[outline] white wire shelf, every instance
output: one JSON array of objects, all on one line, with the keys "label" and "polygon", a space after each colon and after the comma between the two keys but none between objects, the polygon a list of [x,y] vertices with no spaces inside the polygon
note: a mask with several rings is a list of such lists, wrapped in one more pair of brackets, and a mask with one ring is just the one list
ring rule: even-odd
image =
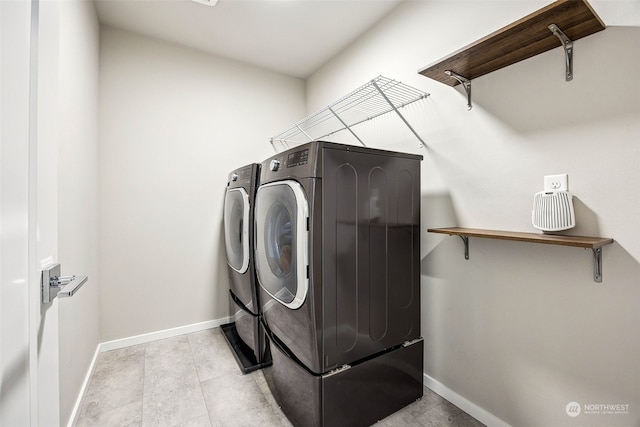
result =
[{"label": "white wire shelf", "polygon": [[341,131],[348,131],[364,146],[364,142],[356,135],[352,128],[360,124],[395,110],[398,115],[423,145],[424,141],[407,121],[399,110],[406,106],[429,96],[429,94],[398,81],[381,76],[378,76],[352,92],[324,108],[311,114],[284,131],[270,138],[270,144],[279,143],[286,147],[325,138]]}]

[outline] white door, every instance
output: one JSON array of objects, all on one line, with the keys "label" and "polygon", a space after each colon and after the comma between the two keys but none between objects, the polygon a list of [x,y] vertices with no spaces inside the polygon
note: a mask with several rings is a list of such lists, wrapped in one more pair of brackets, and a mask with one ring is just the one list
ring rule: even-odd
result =
[{"label": "white door", "polygon": [[0,267],[0,425],[29,425],[30,414],[29,359],[29,312],[28,287],[29,279],[28,256],[28,195],[29,79],[30,6],[29,2],[10,2],[0,1],[0,8],[0,114]]},{"label": "white door", "polygon": [[57,301],[47,305],[41,304],[40,270],[57,259],[57,146],[54,115],[57,83],[57,10],[55,2],[19,1],[0,1],[0,112],[1,116],[0,163],[0,426],[59,426],[58,333]]}]

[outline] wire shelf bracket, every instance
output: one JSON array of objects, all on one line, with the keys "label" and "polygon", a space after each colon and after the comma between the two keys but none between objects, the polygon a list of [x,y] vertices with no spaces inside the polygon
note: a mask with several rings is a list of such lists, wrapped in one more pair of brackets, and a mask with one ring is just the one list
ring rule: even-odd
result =
[{"label": "wire shelf bracket", "polygon": [[327,107],[328,109],[344,127],[365,147],[367,147],[366,146],[362,140],[355,133],[340,117],[331,107]]},{"label": "wire shelf bracket", "polygon": [[324,108],[309,115],[284,131],[270,138],[270,142],[275,149],[275,142],[277,142],[288,148],[290,143],[299,144],[325,138],[339,132],[346,130],[352,134],[362,146],[366,146],[362,139],[358,137],[353,128],[360,124],[390,112],[394,111],[420,142],[420,147],[424,146],[425,142],[402,114],[400,109],[419,100],[426,99],[430,94],[384,76],[379,76]]}]

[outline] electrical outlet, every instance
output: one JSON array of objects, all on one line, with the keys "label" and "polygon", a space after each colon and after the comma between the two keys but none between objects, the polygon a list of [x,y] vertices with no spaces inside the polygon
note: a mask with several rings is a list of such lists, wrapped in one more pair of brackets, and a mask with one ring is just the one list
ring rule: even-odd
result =
[{"label": "electrical outlet", "polygon": [[568,191],[568,174],[561,174],[557,175],[552,175],[544,176],[544,192],[563,191]]}]

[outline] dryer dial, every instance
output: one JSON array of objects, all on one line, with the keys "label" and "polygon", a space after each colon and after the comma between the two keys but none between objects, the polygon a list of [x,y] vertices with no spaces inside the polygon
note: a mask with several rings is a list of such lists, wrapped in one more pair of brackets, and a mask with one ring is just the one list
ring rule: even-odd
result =
[{"label": "dryer dial", "polygon": [[273,159],[270,163],[270,170],[275,172],[279,170],[281,162],[277,159]]}]

